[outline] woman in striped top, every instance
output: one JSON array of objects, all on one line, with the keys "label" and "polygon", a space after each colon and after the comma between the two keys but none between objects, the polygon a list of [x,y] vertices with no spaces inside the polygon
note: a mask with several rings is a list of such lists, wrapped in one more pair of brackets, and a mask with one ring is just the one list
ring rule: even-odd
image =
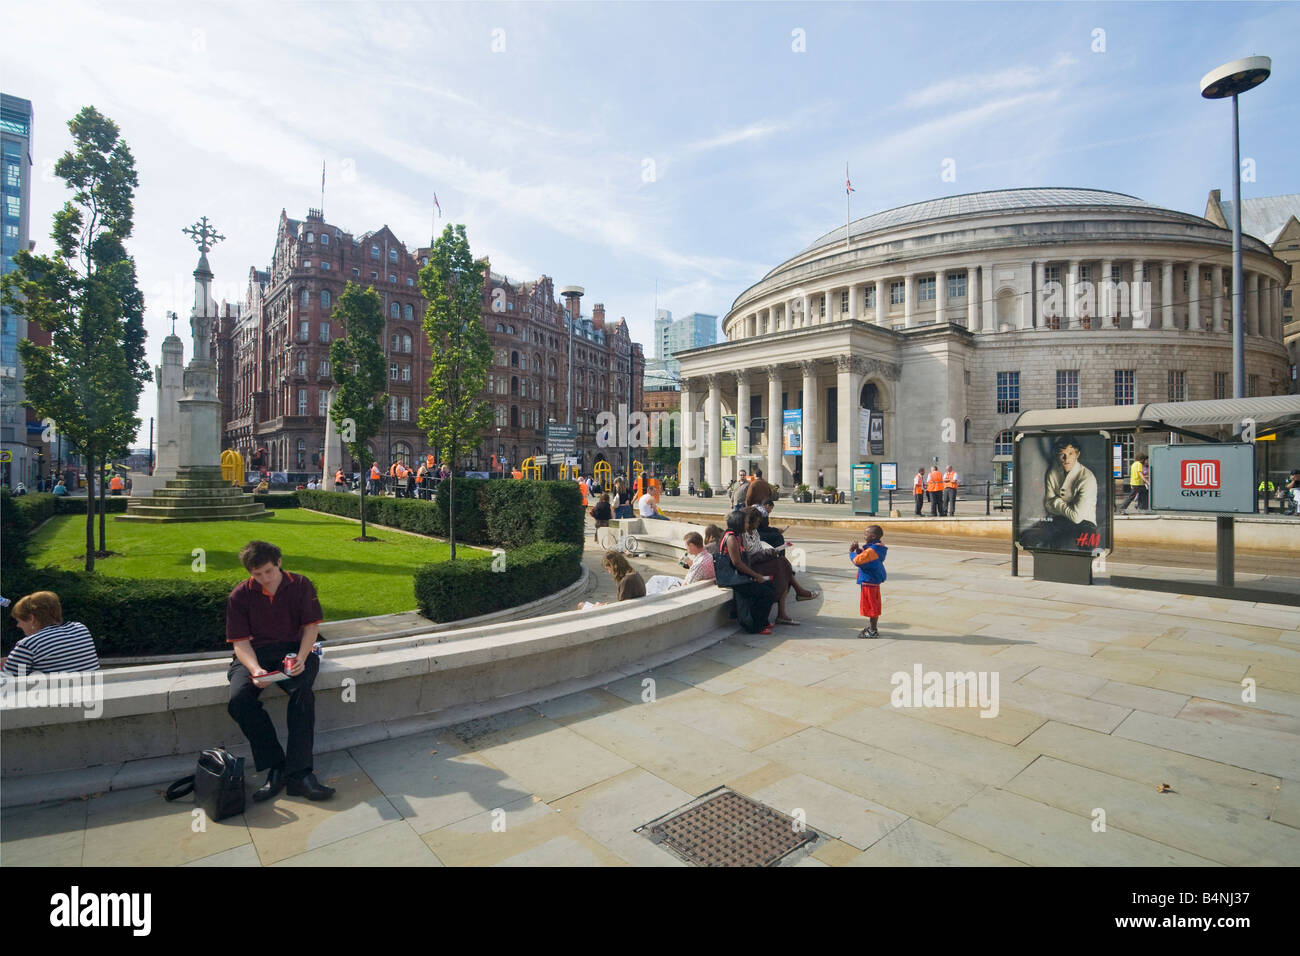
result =
[{"label": "woman in striped top", "polygon": [[59,598],[54,592],[42,591],[21,598],[14,606],[11,612],[18,626],[26,636],[18,641],[4,663],[3,673],[20,676],[32,672],[60,672],[98,670],[99,664],[92,637],[87,628],[79,622],[64,622]]}]

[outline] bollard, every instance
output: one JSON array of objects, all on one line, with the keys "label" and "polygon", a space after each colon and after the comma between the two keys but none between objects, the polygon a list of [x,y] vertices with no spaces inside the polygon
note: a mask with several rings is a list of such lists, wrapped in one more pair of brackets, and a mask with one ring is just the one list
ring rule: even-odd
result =
[{"label": "bollard", "polygon": [[991,481],[986,482],[986,516],[991,516]]}]

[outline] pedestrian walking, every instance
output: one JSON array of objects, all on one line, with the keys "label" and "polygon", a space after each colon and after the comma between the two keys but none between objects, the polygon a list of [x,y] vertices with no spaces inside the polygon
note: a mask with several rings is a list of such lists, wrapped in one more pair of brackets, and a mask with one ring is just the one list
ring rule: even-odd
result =
[{"label": "pedestrian walking", "polygon": [[749,481],[747,473],[744,469],[740,469],[738,478],[732,486],[731,493],[732,510],[739,510],[745,506],[747,493],[749,489]]},{"label": "pedestrian walking", "polygon": [[817,472],[817,486],[820,491],[824,486],[824,476],[823,469],[819,468]]},{"label": "pedestrian walking", "polygon": [[1144,454],[1138,457],[1132,464],[1130,470],[1130,493],[1119,509],[1119,513],[1124,514],[1131,503],[1136,499],[1138,510],[1148,510],[1148,490],[1144,475],[1144,470],[1148,461],[1148,456]]},{"label": "pedestrian walking", "polygon": [[860,614],[868,619],[868,624],[857,634],[859,638],[878,638],[878,621],[882,611],[881,586],[886,578],[884,563],[888,548],[882,543],[883,529],[880,525],[871,525],[864,528],[865,542],[861,547],[855,540],[850,550],[851,560],[858,570],[857,579],[860,589]]}]

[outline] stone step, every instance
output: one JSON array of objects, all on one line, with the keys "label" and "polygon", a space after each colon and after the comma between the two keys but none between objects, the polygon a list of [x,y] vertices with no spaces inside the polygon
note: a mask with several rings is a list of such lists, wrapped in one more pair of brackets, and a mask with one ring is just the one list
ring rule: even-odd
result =
[{"label": "stone step", "polygon": [[174,499],[190,497],[227,498],[241,498],[246,496],[239,488],[226,487],[224,488],[185,489],[177,488],[168,488],[156,489],[151,496],[155,499]]},{"label": "stone step", "polygon": [[173,523],[207,521],[226,521],[253,520],[272,517],[275,512],[267,511],[237,515],[209,515],[201,517],[164,517],[149,515],[137,515],[133,514],[119,515],[114,516],[114,521],[122,521],[148,523]]},{"label": "stone step", "polygon": [[132,515],[167,517],[202,516],[234,516],[259,513],[265,510],[265,506],[259,503],[251,503],[236,505],[226,505],[210,507],[197,506],[155,507],[145,505],[129,508],[128,513]]}]

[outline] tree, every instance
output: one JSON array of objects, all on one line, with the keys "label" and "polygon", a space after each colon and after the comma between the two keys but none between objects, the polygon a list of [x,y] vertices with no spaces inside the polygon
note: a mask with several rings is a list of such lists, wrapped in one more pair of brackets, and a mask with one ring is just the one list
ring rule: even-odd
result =
[{"label": "tree", "polygon": [[420,411],[418,422],[449,467],[449,529],[451,560],[455,561],[455,532],[454,481],[457,461],[479,444],[481,433],[492,424],[492,407],[478,397],[485,391],[492,352],[481,310],[487,261],[473,259],[463,224],[448,225],[431,248],[427,265],[419,272],[419,287],[428,304],[422,326],[431,344],[431,372],[428,395]]},{"label": "tree", "polygon": [[[15,269],[0,282],[2,301],[51,333],[51,346],[38,346],[24,339],[18,346],[26,371],[27,405],[43,418],[52,420],[63,436],[86,458],[88,475],[94,475],[104,458],[132,438],[140,423],[134,416],[140,391],[152,375],[144,359],[143,300],[136,282],[135,267],[123,244],[133,231],[133,194],[138,183],[132,153],[113,122],[88,105],[68,123],[75,145],[56,162],[54,171],[74,193],[53,218],[54,255],[38,256],[20,250],[13,258]],[[87,496],[85,569],[93,571],[95,501],[92,493]]]},{"label": "tree", "polygon": [[385,323],[380,297],[373,288],[363,288],[349,280],[332,315],[343,324],[344,336],[333,341],[330,348],[331,367],[338,391],[330,410],[330,416],[351,456],[360,464],[363,474],[360,491],[361,536],[354,540],[365,541],[378,540],[366,535],[365,514],[365,472],[369,465],[368,440],[378,433],[383,422],[383,411],[388,399],[386,392],[386,366],[382,343]]}]

